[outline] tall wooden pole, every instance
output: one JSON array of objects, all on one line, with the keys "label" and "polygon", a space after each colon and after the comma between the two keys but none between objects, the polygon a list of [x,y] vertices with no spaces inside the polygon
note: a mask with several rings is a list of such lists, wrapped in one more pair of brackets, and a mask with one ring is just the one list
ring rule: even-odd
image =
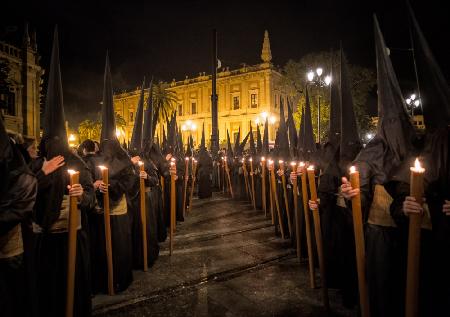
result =
[{"label": "tall wooden pole", "polygon": [[266,174],[265,157],[261,157],[262,178],[262,184],[261,188],[262,192],[262,203],[263,209],[265,213],[265,217],[267,217],[267,210],[266,191]]},{"label": "tall wooden pole", "polygon": [[[296,178],[293,182],[293,192],[294,210],[294,214],[296,233],[296,248],[297,258],[299,262],[301,259],[301,218],[299,214],[298,205],[298,185],[297,180]],[[296,173],[296,162],[291,162],[291,164],[292,172]]]},{"label": "tall wooden pole", "polygon": [[283,226],[279,204],[279,203],[276,191],[276,187],[275,176],[274,165],[272,159],[271,161],[270,159],[269,164],[273,167],[270,169],[271,179],[272,196],[275,203],[277,214],[278,222],[279,224],[282,237],[282,239],[285,239],[284,227]]},{"label": "tall wooden pole", "polygon": [[222,167],[223,185],[222,190],[223,188],[223,194],[227,193],[226,192],[226,178],[225,173],[226,175],[225,166],[225,160],[223,156],[222,158]]},{"label": "tall wooden pole", "polygon": [[[145,183],[144,179],[140,178],[140,207],[141,213],[140,211],[142,230],[142,238],[143,266],[143,270],[145,273],[148,269],[148,258],[147,231],[147,223],[146,214],[145,191]],[[141,161],[138,162],[140,171],[141,172],[145,171],[144,163]]]},{"label": "tall wooden pole", "polygon": [[254,210],[256,210],[256,206],[255,189],[254,176],[254,172],[252,158],[249,158],[250,166],[250,175],[251,179],[252,195],[252,201]]},{"label": "tall wooden pole", "polygon": [[[108,274],[108,295],[114,295],[113,271],[112,248],[111,232],[110,217],[109,194],[109,190],[103,194],[104,210],[105,239],[106,247],[107,264]],[[102,172],[102,180],[106,187],[110,186],[109,185],[109,173],[107,168],[103,166],[99,166]]]},{"label": "tall wooden pole", "polygon": [[226,172],[229,185],[229,187],[230,193],[232,198],[234,198],[234,195],[232,185],[230,174],[230,171],[228,166],[227,159],[225,159],[225,168]]},{"label": "tall wooden pole", "polygon": [[[420,260],[420,255],[421,227],[423,214],[409,214],[408,252],[407,261],[407,272],[405,314],[406,317],[415,317],[419,315],[418,309],[419,299],[419,282]],[[415,166],[411,167],[410,186],[410,195],[415,198],[416,202],[421,205],[423,204],[423,195],[424,191],[423,178],[425,169],[421,167],[420,162],[416,158]]]},{"label": "tall wooden pole", "polygon": [[173,252],[174,242],[174,237],[176,210],[176,195],[175,197],[176,188],[175,184],[176,178],[176,169],[175,162],[171,161],[170,164],[171,187],[170,194],[170,256],[171,256]]},{"label": "tall wooden pole", "polygon": [[[356,256],[359,292],[361,312],[361,317],[370,317],[370,309],[365,268],[366,266],[365,261],[365,247],[363,225],[363,220],[361,206],[361,200],[360,193],[352,198],[352,206],[353,222],[355,241]],[[350,181],[353,189],[360,189],[360,180],[359,173],[353,165],[350,169]]]},{"label": "tall wooden pole", "polygon": [[187,215],[186,214],[186,208],[187,192],[188,180],[189,176],[188,169],[189,169],[188,165],[189,161],[189,157],[186,157],[185,160],[185,173],[184,177],[183,196],[183,216]]},{"label": "tall wooden pole", "polygon": [[302,195],[303,207],[305,222],[306,236],[307,242],[308,258],[309,266],[310,280],[310,284],[311,288],[316,288],[315,281],[315,277],[314,256],[312,242],[311,228],[310,223],[309,213],[308,198],[306,175],[307,174],[305,165],[302,161],[300,164],[301,168],[301,173]]},{"label": "tall wooden pole", "polygon": [[[75,282],[76,260],[77,238],[78,213],[77,202],[77,197],[70,197],[69,213],[68,217],[68,255],[67,268],[66,311],[66,317],[73,317],[74,295]],[[72,170],[68,170],[70,177],[70,186],[72,186],[79,183],[79,172]]]},{"label": "tall wooden pole", "polygon": [[[320,220],[319,209],[318,207],[313,213],[313,217],[317,250],[318,254],[319,266],[321,276],[322,288],[322,294],[325,308],[328,310],[330,309],[329,303],[327,283],[326,276],[326,271],[324,257],[322,237]],[[317,197],[314,167],[310,165],[307,170],[308,177],[310,190],[311,200],[317,203]]]},{"label": "tall wooden pole", "polygon": [[248,175],[246,165],[245,159],[242,159],[242,166],[244,178],[245,187],[247,198],[250,198],[248,199],[252,200],[252,198],[250,194],[248,180]]},{"label": "tall wooden pole", "polygon": [[291,219],[289,206],[288,199],[286,186],[286,182],[285,173],[284,175],[285,169],[284,163],[281,159],[279,162],[281,173],[282,171],[282,177],[281,175],[282,181],[283,193],[285,208],[287,217],[289,234],[291,237],[292,233]]}]

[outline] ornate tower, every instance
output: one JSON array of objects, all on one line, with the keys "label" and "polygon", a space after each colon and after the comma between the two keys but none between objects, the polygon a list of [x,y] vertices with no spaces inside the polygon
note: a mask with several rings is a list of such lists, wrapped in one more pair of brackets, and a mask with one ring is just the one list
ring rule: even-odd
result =
[{"label": "ornate tower", "polygon": [[261,67],[269,67],[271,66],[272,54],[271,56],[270,42],[269,35],[267,30],[265,30],[264,37],[263,45],[262,49],[261,58],[263,62],[261,65]]}]

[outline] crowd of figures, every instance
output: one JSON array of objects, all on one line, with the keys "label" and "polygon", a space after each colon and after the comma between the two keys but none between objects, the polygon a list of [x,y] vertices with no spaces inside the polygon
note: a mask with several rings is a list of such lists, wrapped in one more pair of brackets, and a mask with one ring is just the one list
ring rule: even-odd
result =
[{"label": "crowd of figures", "polygon": [[[92,296],[99,293],[113,294],[127,290],[133,279],[133,269],[148,271],[158,258],[160,244],[170,236],[171,252],[176,221],[182,221],[190,209],[194,186],[198,185],[198,198],[209,198],[213,184],[232,199],[247,200],[271,220],[277,236],[290,240],[299,260],[307,260],[311,287],[321,286],[324,305],[329,310],[328,288],[340,289],[344,306],[360,310],[362,316],[449,316],[450,290],[450,160],[449,151],[450,95],[448,86],[411,11],[413,37],[426,127],[425,131],[415,130],[407,113],[400,89],[378,22],[375,17],[375,42],[377,63],[379,124],[376,136],[365,147],[361,144],[354,113],[347,66],[341,49],[340,60],[334,63],[328,143],[320,145],[314,142],[308,91],[299,130],[295,125],[292,105],[280,103],[280,122],[274,146],[270,148],[267,120],[261,132],[258,124],[255,139],[252,128],[241,143],[240,131],[232,144],[227,131],[227,148],[211,155],[206,149],[204,130],[199,148],[194,150],[193,139],[183,140],[174,114],[167,118],[161,142],[155,131],[158,110],[153,107],[150,82],[150,96],[145,100],[143,83],[131,142],[126,148],[117,141],[109,60],[106,58],[100,144],[88,139],[76,149],[69,148],[66,135],[57,35],[55,30],[44,115],[43,136],[38,145],[33,141],[24,141],[7,134],[2,119],[0,125],[0,305],[1,316],[90,316]],[[417,157],[424,168],[423,201],[411,193],[410,168]],[[419,251],[414,258],[409,257],[413,237],[418,239]],[[411,237],[411,218],[419,219],[419,234]],[[350,182],[349,166],[358,171],[358,182]],[[409,271],[412,266],[418,267],[416,283]],[[79,179],[75,182],[68,170],[76,171]],[[315,271],[317,267],[320,273],[320,284]],[[66,277],[74,274],[73,283]]]},{"label": "crowd of figures", "polygon": [[[144,101],[144,83],[138,106],[138,115],[130,144],[126,149],[117,139],[113,103],[113,90],[108,56],[105,65],[101,141],[86,140],[76,148],[69,147],[65,125],[57,30],[55,30],[45,107],[42,139],[38,144],[33,140],[25,140],[19,135],[8,135],[1,117],[0,124],[0,306],[2,316],[91,316],[92,295],[118,293],[127,289],[133,281],[133,270],[149,270],[157,259],[160,249],[159,244],[171,236],[171,252],[173,247],[173,231],[177,221],[183,221],[192,201],[194,182],[198,183],[198,196],[204,198],[211,197],[211,179],[212,161],[206,149],[204,133],[199,149],[194,150],[192,137],[188,141],[185,149],[176,122],[176,113],[167,119],[167,138],[165,132],[161,143],[154,136],[155,126],[152,94]],[[74,173],[79,178],[73,183]]]}]

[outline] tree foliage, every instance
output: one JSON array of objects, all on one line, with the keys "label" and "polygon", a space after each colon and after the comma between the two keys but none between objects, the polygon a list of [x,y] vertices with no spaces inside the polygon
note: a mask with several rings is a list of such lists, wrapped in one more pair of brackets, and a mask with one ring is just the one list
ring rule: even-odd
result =
[{"label": "tree foliage", "polygon": [[[98,141],[100,140],[101,130],[102,125],[100,119],[94,120],[87,119],[80,122],[78,127],[78,131],[81,142],[87,139]],[[126,125],[125,119],[119,114],[115,113],[116,128],[123,129]]]},{"label": "tree foliage", "polygon": [[[294,102],[294,117],[298,127],[301,118],[301,110],[305,104],[305,88],[307,84],[307,73],[312,70],[316,70],[319,67],[323,68],[323,76],[330,74],[332,69],[339,69],[339,51],[329,52],[325,52],[313,53],[306,55],[299,60],[289,60],[282,70],[284,75],[282,84],[284,89]],[[376,82],[375,73],[370,69],[356,65],[348,64],[350,79],[355,112],[360,134],[367,132],[372,128],[370,118],[367,114],[366,105],[369,94],[375,86]],[[317,135],[317,118],[319,99],[320,101],[320,116],[321,140],[324,141],[328,135],[330,104],[330,87],[325,86],[321,88],[308,84],[314,133]]]},{"label": "tree foliage", "polygon": [[168,85],[162,82],[153,85],[153,91],[152,97],[153,95],[154,114],[155,124],[158,122],[161,122],[161,120],[165,120],[166,117],[169,117],[176,108],[177,101],[177,97],[175,92],[167,89]]}]

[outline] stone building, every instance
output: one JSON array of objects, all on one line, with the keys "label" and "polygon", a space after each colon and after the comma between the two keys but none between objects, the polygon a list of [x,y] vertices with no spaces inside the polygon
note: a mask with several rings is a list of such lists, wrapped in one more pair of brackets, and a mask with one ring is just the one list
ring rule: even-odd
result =
[{"label": "stone building", "polygon": [[20,48],[0,40],[0,59],[6,60],[10,69],[9,78],[11,83],[8,91],[0,94],[0,103],[2,103],[2,111],[5,122],[6,128],[9,132],[20,133],[26,137],[35,138],[39,138],[40,134],[40,98],[42,78],[44,71],[39,64],[40,57],[37,52],[36,35],[34,31],[30,39],[28,28],[26,24],[23,36],[22,46]]},{"label": "stone building", "polygon": [[[274,140],[279,120],[279,108],[280,98],[284,99],[285,105],[287,95],[283,89],[281,72],[271,63],[272,59],[269,36],[267,31],[265,31],[260,64],[249,66],[245,65],[238,69],[231,70],[227,67],[218,69],[217,79],[219,139],[222,145],[226,140],[226,131],[229,130],[232,143],[240,127],[242,139],[248,132],[251,124],[256,137],[256,124],[264,122],[265,118],[269,117],[269,140]],[[186,140],[189,134],[193,135],[195,144],[199,143],[201,136],[202,125],[205,124],[205,133],[208,142],[211,134],[211,76],[203,72],[196,77],[168,83],[168,89],[176,94],[177,103],[174,107],[177,111],[177,119]],[[136,90],[114,95],[115,110],[125,119],[127,124],[122,136],[127,140],[131,139],[136,109],[138,102],[140,91]],[[156,131],[161,132],[160,126]]]}]

